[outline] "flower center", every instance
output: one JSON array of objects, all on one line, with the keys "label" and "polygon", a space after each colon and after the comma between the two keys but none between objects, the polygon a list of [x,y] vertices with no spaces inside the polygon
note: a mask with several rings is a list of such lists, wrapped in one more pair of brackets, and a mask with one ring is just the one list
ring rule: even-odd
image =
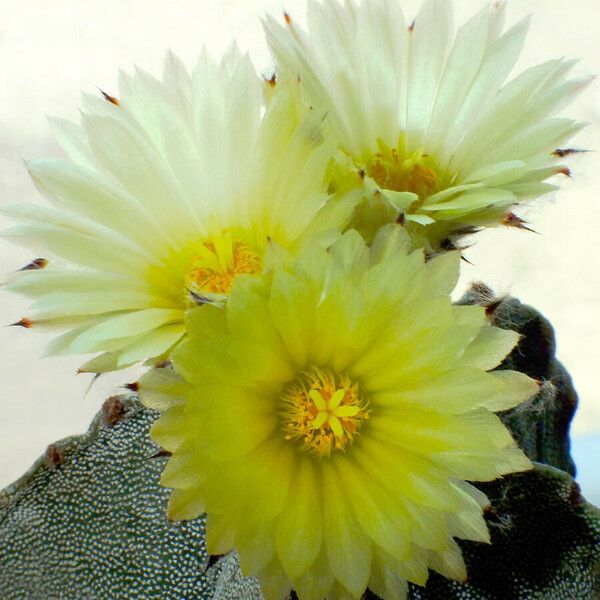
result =
[{"label": "flower center", "polygon": [[386,189],[402,192],[411,192],[417,194],[421,200],[436,192],[440,183],[440,176],[437,161],[422,150],[416,150],[410,155],[404,150],[402,140],[396,148],[390,148],[381,142],[379,144],[380,151],[373,155],[368,161],[366,167],[367,174],[375,180],[378,185]]},{"label": "flower center", "polygon": [[261,256],[251,249],[249,245],[239,240],[233,240],[230,234],[226,233],[214,237],[202,243],[192,261],[185,278],[186,298],[190,304],[201,302],[206,296],[225,295],[229,292],[236,276],[240,274],[258,274],[263,266]]},{"label": "flower center", "polygon": [[352,381],[347,375],[334,374],[328,371],[313,367],[286,386],[281,394],[282,406],[280,413],[283,434],[286,440],[300,442],[303,450],[320,457],[330,455],[332,451],[343,450],[352,442],[364,422],[369,416],[366,403],[361,399],[357,383]]}]

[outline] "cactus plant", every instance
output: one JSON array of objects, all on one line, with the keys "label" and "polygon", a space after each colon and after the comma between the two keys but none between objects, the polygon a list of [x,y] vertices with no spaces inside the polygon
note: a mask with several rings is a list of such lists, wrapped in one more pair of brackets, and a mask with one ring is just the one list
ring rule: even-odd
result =
[{"label": "cactus plant", "polygon": [[[142,406],[134,393],[110,398],[85,435],[52,444],[44,456],[22,478],[0,493],[0,597],[7,600],[159,598],[163,599],[258,600],[262,598],[257,581],[242,576],[235,554],[209,558],[204,547],[204,519],[169,524],[164,513],[169,491],[159,486],[158,479],[166,460],[148,437],[148,431],[159,414]],[[549,600],[564,599],[593,600],[600,592],[600,511],[584,501],[570,474],[538,463],[535,470],[479,485],[492,501],[486,516],[493,542],[491,546],[461,541],[470,579],[463,585],[432,574],[426,587],[410,586],[410,600],[454,599],[459,600]],[[542,382],[540,393],[526,407],[507,412],[503,417],[530,458],[573,472],[567,429],[577,400],[566,372],[554,357],[553,329],[539,313],[511,298],[498,301],[484,286],[475,286],[462,301],[484,303],[494,324],[521,332],[520,346],[501,366],[522,369]]]}]

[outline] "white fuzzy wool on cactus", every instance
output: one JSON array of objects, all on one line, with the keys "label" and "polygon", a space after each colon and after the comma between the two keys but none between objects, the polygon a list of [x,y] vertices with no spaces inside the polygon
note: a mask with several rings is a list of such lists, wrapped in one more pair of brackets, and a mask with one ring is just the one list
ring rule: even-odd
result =
[{"label": "white fuzzy wool on cactus", "polygon": [[554,116],[589,82],[590,78],[568,78],[575,61],[551,60],[529,69],[507,83],[521,51],[528,28],[528,19],[503,32],[505,2],[494,1],[454,33],[452,0],[425,0],[415,21],[409,25],[397,0],[347,0],[343,6],[336,0],[308,0],[308,31],[304,31],[288,14],[282,25],[270,16],[264,25],[280,76],[300,77],[311,105],[326,108],[344,153],[337,186],[358,185],[361,174],[368,201],[360,227],[374,230],[384,221],[401,217],[419,245],[437,247],[450,236],[501,223],[520,227],[524,222],[510,212],[513,206],[556,189],[547,179],[566,170],[557,149],[582,127],[580,123]]},{"label": "white fuzzy wool on cactus", "polygon": [[191,75],[174,55],[167,56],[163,82],[138,69],[134,76],[121,75],[119,98],[84,96],[81,125],[54,119],[56,135],[71,160],[39,160],[27,164],[33,180],[54,208],[38,205],[15,205],[3,210],[16,224],[2,234],[14,242],[48,254],[53,258],[48,268],[24,270],[11,277],[5,287],[35,299],[23,323],[37,327],[65,328],[66,332],[49,344],[49,354],[101,353],[82,368],[95,373],[122,368],[142,360],[164,356],[184,335],[183,314],[199,302],[223,302],[236,275],[260,272],[268,259],[270,240],[287,249],[315,231],[341,228],[351,213],[352,205],[336,202],[333,212],[327,202],[325,174],[334,149],[321,127],[323,115],[302,104],[297,82],[273,87],[258,76],[250,60],[233,47],[218,65],[204,51]]}]

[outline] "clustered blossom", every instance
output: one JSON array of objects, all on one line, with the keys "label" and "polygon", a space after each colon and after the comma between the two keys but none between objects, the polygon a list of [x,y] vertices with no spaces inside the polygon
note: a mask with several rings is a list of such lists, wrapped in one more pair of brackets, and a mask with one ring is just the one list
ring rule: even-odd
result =
[{"label": "clustered blossom", "polygon": [[47,348],[49,354],[101,353],[82,367],[82,371],[101,372],[120,369],[150,358],[159,363],[185,335],[184,314],[191,307],[205,303],[223,303],[233,280],[239,273],[258,273],[268,266],[270,245],[291,249],[306,237],[347,226],[357,194],[350,193],[330,204],[324,179],[335,148],[322,124],[323,112],[304,105],[297,82],[271,89],[257,74],[250,60],[234,46],[219,64],[204,51],[190,74],[172,53],[167,58],[162,82],[139,69],[132,78],[122,73],[118,101],[84,95],[81,124],[55,120],[54,126],[62,146],[71,160],[43,159],[26,164],[36,185],[53,207],[21,203],[3,209],[17,224],[3,233],[4,237],[54,257],[45,269],[30,269],[14,274],[3,287],[35,299],[26,316],[32,328],[65,329]]},{"label": "clustered blossom", "polygon": [[557,188],[550,178],[569,171],[562,160],[574,150],[558,150],[582,125],[555,114],[590,81],[570,76],[571,61],[551,60],[508,80],[527,34],[527,20],[503,31],[505,2],[495,1],[454,32],[450,0],[427,0],[410,26],[397,0],[309,0],[307,31],[286,14],[282,24],[268,17],[264,28],[277,65],[275,77],[264,80],[234,45],[219,63],[203,52],[191,74],[173,54],[168,56],[162,81],[142,71],[121,77],[118,96],[84,97],[81,124],[54,120],[54,129],[69,160],[46,159],[27,163],[34,182],[52,206],[15,204],[3,211],[15,224],[2,235],[46,255],[9,277],[4,287],[34,300],[21,325],[63,331],[46,349],[51,354],[95,354],[80,370],[101,374],[145,361],[151,367],[138,384],[143,403],[162,412],[151,437],[171,455],[161,481],[172,490],[168,510],[170,519],[190,519],[207,513],[207,549],[214,555],[237,550],[243,572],[257,577],[267,600],[286,600],[293,588],[301,600],[359,600],[368,588],[384,600],[406,599],[409,581],[424,586],[430,570],[462,582],[468,575],[456,538],[490,543],[483,512],[488,498],[469,482],[487,481],[532,467],[496,413],[516,407],[536,394],[539,385],[524,374],[496,369],[518,342],[518,334],[491,326],[482,307],[453,305],[450,295],[458,280],[461,255],[455,239],[498,224],[525,227],[513,208]]},{"label": "clustered blossom", "polygon": [[282,25],[270,17],[264,27],[280,73],[287,77],[300,76],[308,102],[326,108],[342,152],[339,176],[332,182],[338,190],[363,183],[366,204],[354,224],[368,233],[383,222],[402,218],[416,243],[434,251],[458,237],[484,227],[502,224],[519,226],[523,222],[511,216],[513,207],[558,188],[547,179],[568,171],[557,148],[583,127],[581,123],[555,115],[591,81],[591,77],[570,77],[575,61],[551,60],[530,68],[506,83],[520,55],[529,25],[529,18],[503,32],[506,2],[494,1],[455,32],[453,25],[453,3],[447,0],[426,0],[410,27],[396,0],[370,0],[363,3],[308,0],[308,33],[289,16]]},{"label": "clustered blossom", "polygon": [[174,490],[168,507],[171,518],[188,519],[207,513],[207,550],[220,555],[237,548],[244,573],[257,576],[268,599],[284,600],[294,588],[301,598],[360,598],[367,587],[384,599],[404,598],[408,581],[424,585],[430,568],[459,581],[467,577],[459,547],[451,536],[489,543],[489,535],[482,511],[486,497],[465,481],[487,481],[532,466],[494,412],[511,408],[533,396],[538,385],[524,374],[510,371],[491,372],[515,345],[518,335],[489,325],[482,307],[452,305],[449,295],[458,277],[460,256],[455,251],[425,262],[423,250],[412,251],[401,228],[391,226],[381,229],[369,248],[355,230],[345,233],[329,248],[308,247],[291,265],[259,278],[239,278],[232,287],[226,312],[212,307],[188,314],[188,338],[172,355],[174,367],[187,384],[180,395],[161,394],[154,375],[141,382],[142,399],[150,389],[167,408],[153,429],[153,439],[172,453],[161,482]]}]

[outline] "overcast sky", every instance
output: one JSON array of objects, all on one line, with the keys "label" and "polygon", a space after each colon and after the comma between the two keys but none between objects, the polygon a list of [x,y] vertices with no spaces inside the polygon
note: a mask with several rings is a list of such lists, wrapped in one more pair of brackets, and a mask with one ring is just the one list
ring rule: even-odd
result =
[{"label": "overcast sky", "polygon": [[[117,68],[131,69],[134,63],[158,75],[166,49],[171,48],[190,66],[203,45],[218,56],[235,36],[241,48],[250,50],[259,68],[268,71],[270,63],[261,35],[259,16],[262,12],[282,13],[281,0],[144,0],[0,0],[0,205],[18,201],[31,201],[38,197],[21,163],[21,159],[61,155],[50,134],[46,114],[76,118],[80,91],[97,92],[97,86],[116,94]],[[503,229],[482,234],[467,255],[475,266],[464,265],[462,287],[474,280],[485,281],[501,293],[510,293],[541,310],[552,320],[557,332],[559,355],[573,376],[582,401],[575,425],[576,433],[600,431],[600,397],[596,386],[600,361],[600,270],[596,256],[600,249],[600,166],[597,152],[590,152],[572,162],[573,181],[563,181],[563,190],[527,212],[541,236]],[[38,359],[47,337],[17,328],[0,328],[0,401],[3,407],[0,422],[0,488],[21,474],[51,441],[84,431],[103,399],[117,390],[119,384],[137,379],[136,371],[101,378],[86,396],[91,377],[74,375],[81,358]],[[529,13],[535,13],[530,36],[520,67],[561,56],[582,58],[576,71],[586,74],[600,71],[600,2],[596,0],[573,0],[566,2],[542,0],[511,0],[508,19],[512,22]],[[600,150],[600,86],[597,81],[564,113],[591,124],[574,142],[577,146]],[[0,241],[0,274],[23,266],[33,257],[30,253]],[[16,322],[25,312],[21,298],[0,293],[0,323]],[[485,3],[477,0],[456,0],[460,21]],[[302,21],[304,2],[291,0],[284,3],[285,9]],[[405,0],[406,13],[414,15],[419,0]]]}]

